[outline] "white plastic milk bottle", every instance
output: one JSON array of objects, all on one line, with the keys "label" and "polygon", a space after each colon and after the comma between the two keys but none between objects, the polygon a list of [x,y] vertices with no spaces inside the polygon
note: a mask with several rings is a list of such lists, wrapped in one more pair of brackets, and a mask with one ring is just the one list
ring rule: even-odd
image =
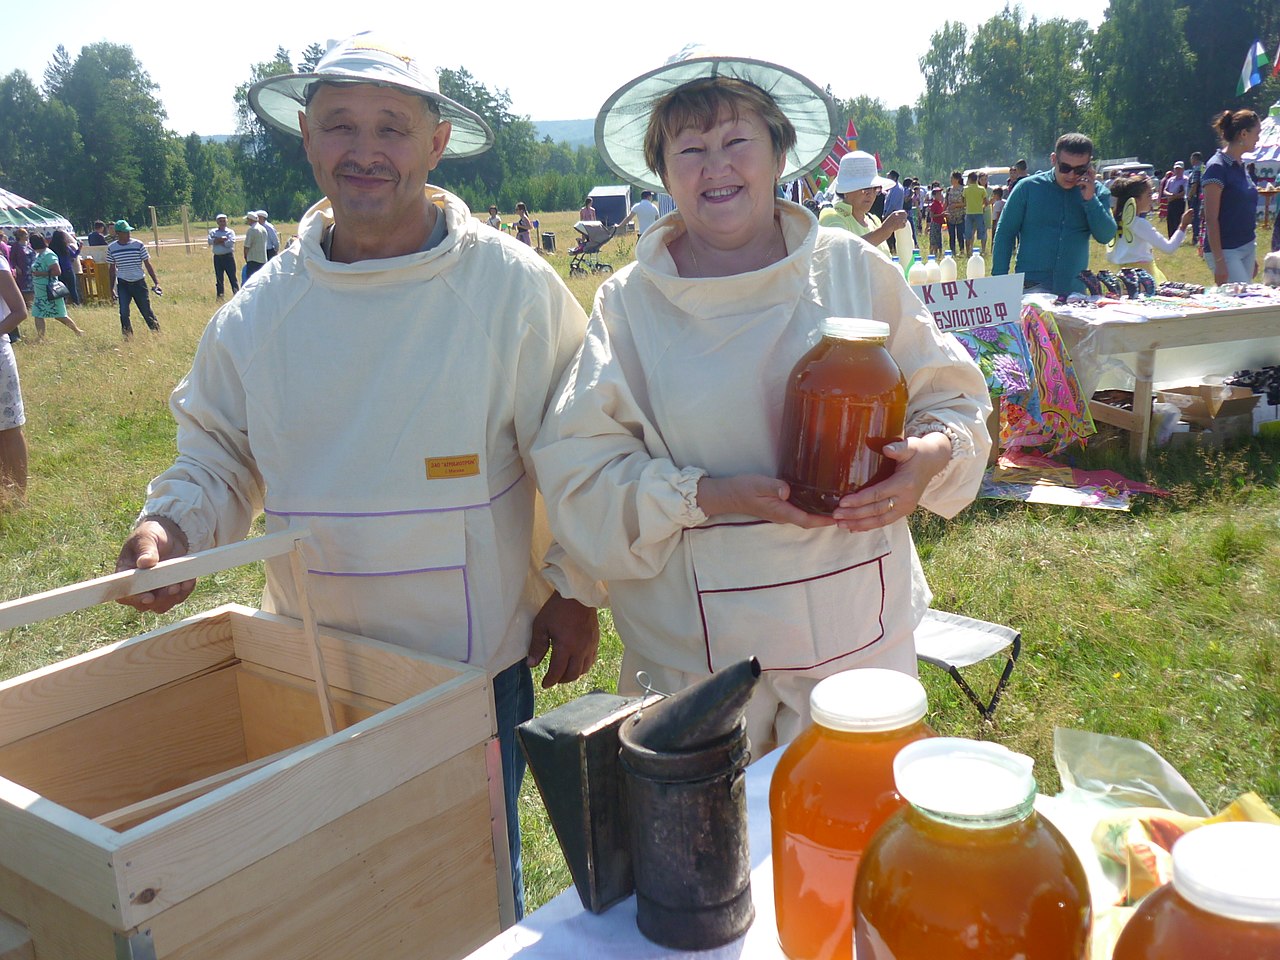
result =
[{"label": "white plastic milk bottle", "polygon": [[916,256],[908,271],[907,278],[909,285],[915,286],[919,286],[928,282],[928,268],[926,264],[918,255],[918,251],[915,251]]}]

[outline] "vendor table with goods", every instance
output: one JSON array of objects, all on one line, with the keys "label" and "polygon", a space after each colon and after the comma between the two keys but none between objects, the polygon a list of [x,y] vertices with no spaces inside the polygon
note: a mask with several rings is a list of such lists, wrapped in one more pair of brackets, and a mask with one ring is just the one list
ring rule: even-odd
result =
[{"label": "vendor table with goods", "polygon": [[1145,459],[1151,437],[1151,405],[1155,384],[1202,380],[1207,375],[1221,375],[1280,363],[1280,290],[1249,284],[1249,296],[1239,297],[1205,293],[1183,299],[1159,297],[1136,300],[1072,300],[1065,304],[1042,304],[1053,312],[1086,397],[1102,387],[1133,385],[1132,411],[1097,400],[1089,401],[1090,414],[1096,419],[1130,432],[1130,452],[1137,460]]},{"label": "vendor table with goods", "polygon": [[[1017,454],[1030,449],[1051,458],[1073,443],[1089,443],[1097,420],[1129,431],[1132,456],[1144,460],[1152,435],[1152,400],[1156,389],[1218,384],[1244,370],[1254,374],[1239,381],[1250,399],[1271,376],[1264,368],[1280,365],[1280,288],[1255,284],[1225,284],[1216,288],[1166,281],[1157,284],[1149,275],[1128,271],[1120,277],[1108,272],[1087,278],[1093,295],[1020,294],[1000,287],[1008,281],[1021,282],[1020,275],[976,279],[959,284],[922,284],[915,288],[943,331],[954,334],[983,371],[999,419],[991,424],[999,450]],[[1095,394],[1100,390],[1132,391],[1133,404],[1128,409]],[[1215,432],[1212,440],[1221,441],[1229,425],[1253,432],[1253,423],[1232,423]],[[1171,430],[1200,424],[1183,411],[1184,427],[1164,421]],[[1222,397],[1213,393],[1214,418]]]},{"label": "vendor table with goods", "polygon": [[[685,957],[700,960],[788,960],[778,943],[774,902],[769,791],[772,775],[784,751],[780,747],[747,768],[745,782],[751,865],[750,884],[756,919],[743,937],[711,950],[679,951],[657,945],[644,938],[636,926],[637,906],[634,894],[598,916],[586,911],[572,886],[470,955],[466,960],[605,960],[612,957],[633,960]],[[1078,821],[1073,811],[1057,806],[1052,798],[1041,796],[1036,808],[1050,817],[1077,850],[1093,891],[1095,915],[1102,912],[1116,895],[1115,881],[1107,878],[1089,839],[1093,821]]]}]

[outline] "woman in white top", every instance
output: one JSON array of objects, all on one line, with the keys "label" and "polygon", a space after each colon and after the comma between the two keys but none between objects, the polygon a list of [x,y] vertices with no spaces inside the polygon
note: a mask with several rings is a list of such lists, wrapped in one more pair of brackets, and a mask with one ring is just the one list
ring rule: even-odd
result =
[{"label": "woman in white top", "polygon": [[903,211],[893,211],[883,222],[870,211],[879,191],[892,185],[892,181],[877,175],[875,157],[863,151],[852,151],[841,158],[834,189],[842,198],[834,206],[823,210],[819,218],[820,225],[847,229],[879,249],[887,256],[891,256],[887,241],[896,231],[908,223],[908,215]]},{"label": "woman in white top", "polygon": [[1118,266],[1144,269],[1158,279],[1164,279],[1154,266],[1153,248],[1165,253],[1171,253],[1179,248],[1185,239],[1187,227],[1191,222],[1195,212],[1187,208],[1181,217],[1178,227],[1167,240],[1146,218],[1153,206],[1151,180],[1143,174],[1132,174],[1119,177],[1113,182],[1111,190],[1115,205],[1114,212],[1118,228],[1116,237],[1108,247],[1108,261]]}]

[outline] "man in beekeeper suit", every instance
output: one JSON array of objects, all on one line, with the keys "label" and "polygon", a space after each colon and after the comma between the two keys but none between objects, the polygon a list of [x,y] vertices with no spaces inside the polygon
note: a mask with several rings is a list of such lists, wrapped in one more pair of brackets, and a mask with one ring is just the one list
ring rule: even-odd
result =
[{"label": "man in beekeeper suit", "polygon": [[[492,132],[480,117],[439,93],[434,70],[387,41],[362,33],[333,46],[310,73],[271,77],[250,88],[249,101],[262,120],[300,137],[324,199],[303,216],[297,242],[272,260],[207,326],[189,373],[174,391],[170,405],[178,424],[176,463],[152,482],[139,520],[123,547],[117,569],[147,568],[164,559],[242,539],[260,512],[271,529],[309,525],[304,554],[319,623],[486,668],[493,679],[518,913],[522,903],[516,799],[523,770],[513,727],[533,715],[531,668],[552,652],[544,686],[577,679],[594,663],[599,632],[594,609],[557,594],[539,570],[548,546],[544,523],[535,523],[535,481],[528,453],[558,382],[582,340],[587,318],[556,274],[533,250],[479,224],[461,200],[426,183],[441,158],[475,156],[492,146]],[[286,557],[269,562],[264,608],[297,617],[300,612]],[[193,581],[123,600],[140,610],[165,611],[189,595]],[[576,582],[559,552],[549,547],[556,583]]]}]

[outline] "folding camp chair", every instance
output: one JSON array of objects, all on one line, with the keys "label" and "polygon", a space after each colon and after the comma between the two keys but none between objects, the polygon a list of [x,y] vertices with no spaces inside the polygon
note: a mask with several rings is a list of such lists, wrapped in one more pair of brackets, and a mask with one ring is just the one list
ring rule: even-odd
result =
[{"label": "folding camp chair", "polygon": [[[914,633],[917,658],[946,671],[958,685],[984,719],[991,720],[1020,654],[1021,634],[1010,627],[930,609]],[[959,670],[993,656],[1006,650],[1007,660],[989,701],[985,704],[961,675]]]}]

